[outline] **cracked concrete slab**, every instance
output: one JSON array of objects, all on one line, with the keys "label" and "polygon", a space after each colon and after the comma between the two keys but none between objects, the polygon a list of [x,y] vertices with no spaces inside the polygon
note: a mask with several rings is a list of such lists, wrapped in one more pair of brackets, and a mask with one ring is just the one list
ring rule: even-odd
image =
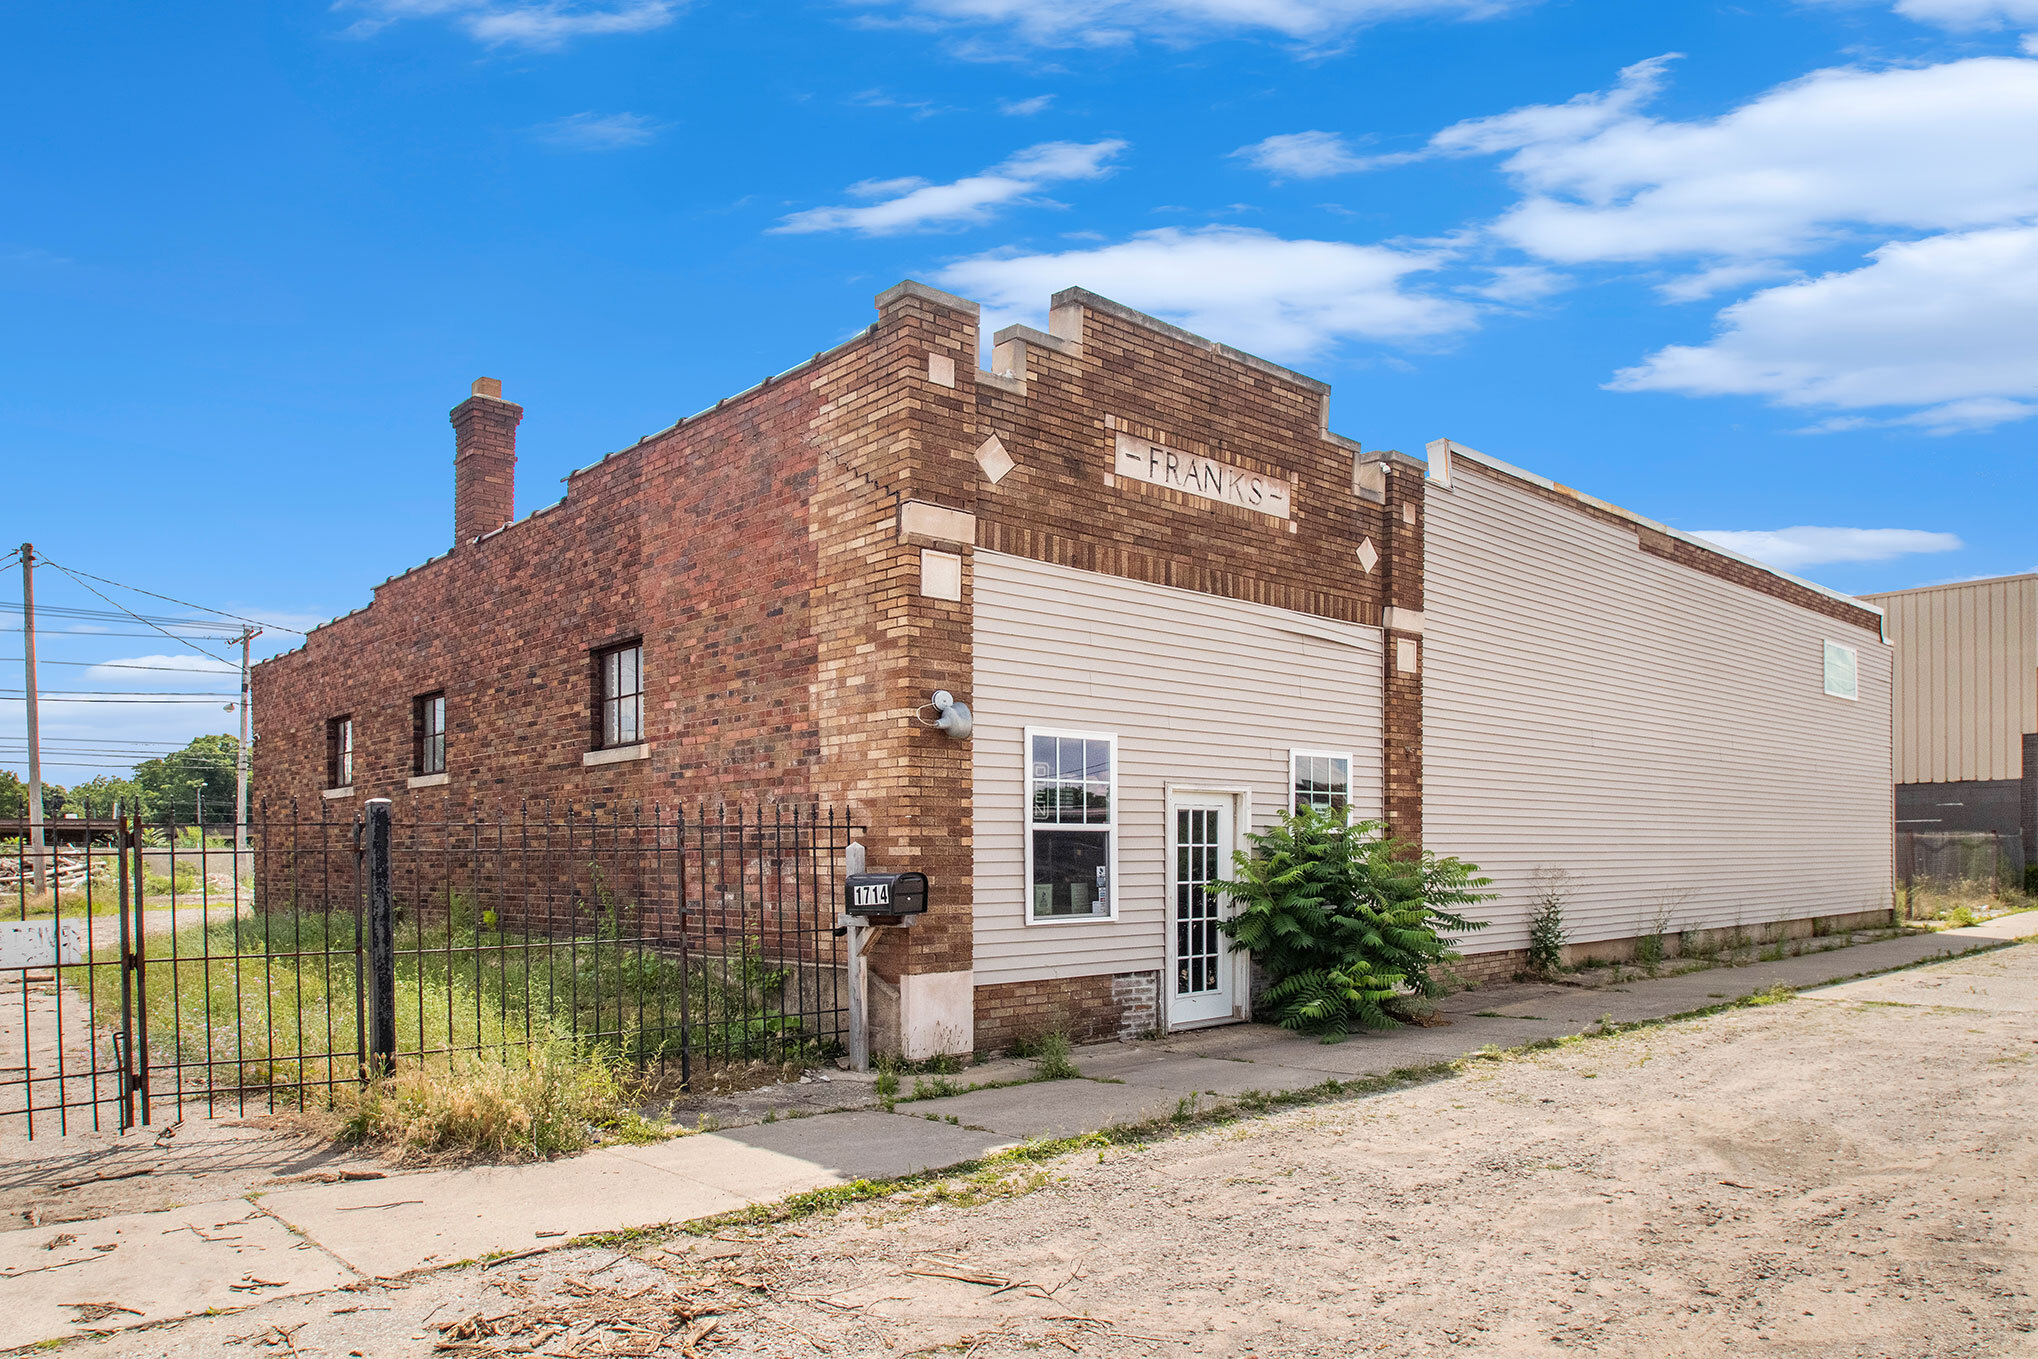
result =
[{"label": "cracked concrete slab", "polygon": [[238,1310],[272,1298],[325,1292],[358,1281],[359,1276],[245,1198],[0,1233],[0,1350],[217,1311]]}]

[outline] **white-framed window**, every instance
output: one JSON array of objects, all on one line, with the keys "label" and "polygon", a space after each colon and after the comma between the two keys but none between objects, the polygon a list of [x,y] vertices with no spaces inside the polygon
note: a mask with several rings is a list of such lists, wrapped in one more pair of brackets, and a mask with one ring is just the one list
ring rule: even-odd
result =
[{"label": "white-framed window", "polygon": [[1849,700],[1858,700],[1858,654],[1855,648],[1828,640],[1824,644],[1823,674],[1825,694]]},{"label": "white-framed window", "polygon": [[1027,769],[1025,785],[1027,917],[1029,923],[1114,919],[1116,914],[1117,740],[1115,734],[1028,728],[1024,734]]},{"label": "white-framed window", "polygon": [[1290,750],[1290,811],[1297,811],[1306,806],[1345,810],[1350,807],[1352,758],[1349,752]]}]

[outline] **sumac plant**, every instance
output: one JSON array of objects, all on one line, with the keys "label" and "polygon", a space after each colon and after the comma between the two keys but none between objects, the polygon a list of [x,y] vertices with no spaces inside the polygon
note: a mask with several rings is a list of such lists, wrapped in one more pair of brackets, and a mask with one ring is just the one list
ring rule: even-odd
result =
[{"label": "sumac plant", "polygon": [[1282,1026],[1334,1039],[1355,1030],[1397,1027],[1396,1008],[1444,993],[1434,970],[1456,958],[1455,936],[1485,927],[1464,911],[1493,895],[1479,890],[1491,884],[1474,866],[1456,858],[1436,856],[1387,835],[1382,822],[1353,822],[1340,810],[1305,808],[1248,837],[1251,849],[1235,856],[1235,878],[1212,886],[1235,901],[1236,913],[1220,925],[1238,948],[1250,950],[1269,980],[1260,1002]]}]

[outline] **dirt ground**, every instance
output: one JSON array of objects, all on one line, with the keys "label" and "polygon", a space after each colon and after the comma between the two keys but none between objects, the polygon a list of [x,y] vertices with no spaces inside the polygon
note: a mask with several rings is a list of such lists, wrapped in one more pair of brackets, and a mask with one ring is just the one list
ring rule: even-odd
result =
[{"label": "dirt ground", "polygon": [[2038,1355],[2033,1246],[2038,1237],[2038,947],[2024,946],[1883,979],[1902,1000],[1804,998],[1508,1058],[1423,1085],[1012,1169],[998,1190],[952,1182],[946,1199],[886,1200],[776,1226],[513,1261],[70,1347],[67,1352],[196,1355],[238,1339],[241,1352],[392,1356],[436,1353],[677,1354],[689,1334],[699,1355],[1037,1354],[1278,1356],[1483,1354],[1949,1356]]}]

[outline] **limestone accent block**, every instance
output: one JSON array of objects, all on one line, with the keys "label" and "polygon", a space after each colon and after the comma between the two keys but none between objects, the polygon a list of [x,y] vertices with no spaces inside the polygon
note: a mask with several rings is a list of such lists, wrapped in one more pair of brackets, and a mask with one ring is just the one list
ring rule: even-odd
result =
[{"label": "limestone accent block", "polygon": [[994,432],[976,451],[975,457],[985,476],[996,486],[1017,464]]},{"label": "limestone accent block", "polygon": [[898,530],[901,540],[915,535],[942,541],[974,546],[976,534],[976,518],[972,514],[928,502],[909,500],[900,505],[898,513]]},{"label": "limestone accent block", "polygon": [[1374,570],[1380,559],[1380,554],[1370,538],[1365,538],[1359,545],[1356,551],[1357,558],[1364,572],[1370,575]]},{"label": "limestone accent block", "polygon": [[924,597],[956,602],[962,600],[962,557],[958,554],[923,548],[921,555],[921,576],[920,593]]},{"label": "limestone accent block", "polygon": [[950,356],[931,352],[928,356],[928,376],[930,381],[944,387],[953,388],[956,384],[956,368],[954,359]]}]

